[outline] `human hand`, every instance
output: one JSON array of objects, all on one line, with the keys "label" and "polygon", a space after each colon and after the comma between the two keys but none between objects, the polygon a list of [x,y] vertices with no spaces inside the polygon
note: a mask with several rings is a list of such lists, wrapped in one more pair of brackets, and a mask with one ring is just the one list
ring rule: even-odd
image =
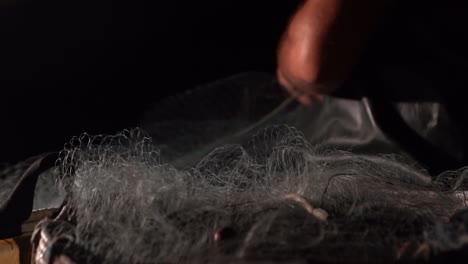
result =
[{"label": "human hand", "polygon": [[370,32],[376,24],[377,20],[392,0],[375,1],[371,0],[306,0],[293,17],[279,45],[278,54],[277,77],[280,84],[303,105],[310,105],[315,102],[323,100],[324,95],[334,92],[347,77],[351,71],[365,43]]}]

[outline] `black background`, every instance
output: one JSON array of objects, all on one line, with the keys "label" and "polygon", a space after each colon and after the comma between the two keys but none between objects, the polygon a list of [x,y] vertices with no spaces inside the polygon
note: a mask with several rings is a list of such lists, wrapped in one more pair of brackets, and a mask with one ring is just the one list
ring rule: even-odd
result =
[{"label": "black background", "polygon": [[124,128],[136,126],[143,112],[163,98],[211,81],[241,72],[250,71],[274,72],[276,47],[289,18],[301,1],[284,0],[270,1],[258,0],[152,1],[144,0],[122,1],[103,0],[81,1],[48,0],[34,1],[11,1],[0,3],[0,105],[1,134],[0,145],[0,162],[14,162],[45,151],[59,150],[72,136],[87,132],[92,134],[103,133],[114,133]]}]

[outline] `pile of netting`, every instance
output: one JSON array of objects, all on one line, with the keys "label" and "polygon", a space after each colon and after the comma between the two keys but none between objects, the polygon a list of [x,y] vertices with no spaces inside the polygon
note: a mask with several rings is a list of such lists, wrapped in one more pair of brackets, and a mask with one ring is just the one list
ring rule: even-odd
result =
[{"label": "pile of netting", "polygon": [[75,139],[67,146],[58,163],[61,174],[60,184],[67,190],[67,221],[70,226],[53,231],[56,238],[63,236],[73,243],[75,250],[69,250],[70,257],[78,263],[153,263],[208,262],[233,261],[238,262],[273,261],[362,262],[376,260],[426,259],[462,248],[468,241],[464,193],[467,183],[465,169],[445,173],[433,179],[413,164],[407,164],[394,157],[357,155],[320,146],[311,146],[300,133],[288,126],[265,129],[245,145],[229,145],[217,148],[192,168],[176,169],[169,164],[162,164],[157,148],[138,129],[110,137],[90,137],[86,135]]}]

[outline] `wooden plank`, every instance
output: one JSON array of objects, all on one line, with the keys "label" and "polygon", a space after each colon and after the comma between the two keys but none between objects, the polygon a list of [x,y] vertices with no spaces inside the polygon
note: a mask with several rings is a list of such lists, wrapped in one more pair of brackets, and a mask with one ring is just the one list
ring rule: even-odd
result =
[{"label": "wooden plank", "polygon": [[0,240],[0,263],[16,264],[20,264],[20,249],[14,239],[6,239],[4,240]]}]

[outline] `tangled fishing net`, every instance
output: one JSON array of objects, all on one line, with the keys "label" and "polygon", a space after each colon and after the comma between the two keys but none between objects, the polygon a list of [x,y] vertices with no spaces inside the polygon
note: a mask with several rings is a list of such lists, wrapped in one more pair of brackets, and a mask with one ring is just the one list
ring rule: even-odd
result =
[{"label": "tangled fishing net", "polygon": [[61,176],[59,183],[67,192],[67,225],[54,229],[54,237],[66,237],[65,250],[76,263],[201,263],[227,261],[247,262],[252,261],[292,261],[299,260],[330,262],[385,260],[391,261],[407,258],[421,259],[459,249],[467,243],[467,216],[463,190],[467,187],[466,170],[442,174],[433,180],[423,170],[390,156],[371,156],[359,155],[310,145],[300,133],[291,127],[279,126],[263,130],[244,145],[227,145],[217,148],[191,168],[179,169],[162,162],[158,150],[140,130],[126,131],[116,136],[104,137],[83,136],[75,139],[64,150],[58,163]]}]

